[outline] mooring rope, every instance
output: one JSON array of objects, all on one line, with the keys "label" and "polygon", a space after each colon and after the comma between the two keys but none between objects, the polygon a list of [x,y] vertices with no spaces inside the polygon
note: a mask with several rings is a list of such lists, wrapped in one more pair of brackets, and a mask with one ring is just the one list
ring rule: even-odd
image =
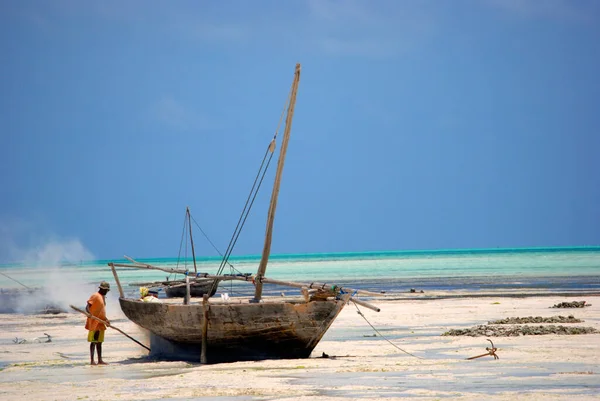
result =
[{"label": "mooring rope", "polygon": [[4,273],[0,273],[1,274],[6,277],[16,282],[24,287],[28,289],[32,289],[19,281],[11,277]]},{"label": "mooring rope", "polygon": [[384,336],[372,325],[360,310],[355,302],[351,299],[350,300],[352,301],[356,308],[359,315],[363,317],[363,318],[376,333],[394,347],[399,350],[405,353],[418,359],[424,359],[409,352],[399,347]]}]

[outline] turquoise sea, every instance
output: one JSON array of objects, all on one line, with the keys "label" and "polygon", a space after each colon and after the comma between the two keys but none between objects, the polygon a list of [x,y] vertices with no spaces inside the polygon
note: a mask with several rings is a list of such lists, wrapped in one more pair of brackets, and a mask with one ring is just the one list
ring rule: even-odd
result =
[{"label": "turquoise sea", "polygon": [[[460,290],[535,289],[552,291],[569,289],[600,290],[600,246],[587,247],[492,249],[464,249],[313,254],[295,254],[273,255],[270,259],[266,276],[275,279],[303,282],[324,282],[368,290],[392,292],[405,292],[412,288],[425,291],[436,290]],[[92,285],[102,280],[115,283],[107,264],[109,260],[98,260],[70,263],[26,265],[22,264],[0,265],[0,271],[28,286],[43,286],[66,277]],[[167,273],[134,269],[119,269],[119,275],[125,287],[130,283],[166,279]],[[232,256],[229,261],[237,270],[226,267],[222,273],[255,273],[261,256]],[[136,260],[162,267],[176,267],[194,271],[191,259],[179,260],[175,258],[140,258]],[[197,259],[198,272],[216,273],[221,260],[218,256]],[[0,288],[16,288],[20,285],[0,274]],[[227,284],[227,288],[234,293],[237,287]],[[282,292],[281,286],[267,290]],[[126,263],[126,260],[110,260],[114,262]],[[183,278],[171,275],[170,279]]]}]

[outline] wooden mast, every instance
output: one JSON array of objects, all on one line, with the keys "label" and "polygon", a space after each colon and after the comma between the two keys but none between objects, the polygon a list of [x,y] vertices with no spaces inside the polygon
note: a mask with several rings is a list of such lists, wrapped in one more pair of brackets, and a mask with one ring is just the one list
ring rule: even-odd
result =
[{"label": "wooden mast", "polygon": [[266,271],[272,240],[272,232],[281,180],[291,128],[297,92],[300,77],[301,65],[297,63],[295,69],[295,73],[289,100],[284,132],[276,173],[267,219],[267,225],[264,246],[261,259],[256,276],[256,287],[255,291],[254,302],[259,302],[262,296],[262,290],[263,286],[262,279]]},{"label": "wooden mast", "polygon": [[196,260],[195,255],[194,244],[192,236],[192,232],[191,217],[189,209],[189,205],[187,208],[186,206],[186,213],[188,218],[189,230],[191,246],[194,268],[195,273],[197,273]]}]

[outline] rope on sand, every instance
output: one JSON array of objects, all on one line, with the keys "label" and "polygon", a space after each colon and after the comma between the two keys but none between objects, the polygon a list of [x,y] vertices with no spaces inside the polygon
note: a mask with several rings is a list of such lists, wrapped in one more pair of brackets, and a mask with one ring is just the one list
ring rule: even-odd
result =
[{"label": "rope on sand", "polygon": [[376,333],[394,347],[404,353],[414,357],[418,359],[425,359],[406,351],[403,349],[399,347],[384,336],[371,324],[360,310],[355,302],[351,299],[350,300],[352,301],[356,308],[359,315],[363,317],[363,318]]}]

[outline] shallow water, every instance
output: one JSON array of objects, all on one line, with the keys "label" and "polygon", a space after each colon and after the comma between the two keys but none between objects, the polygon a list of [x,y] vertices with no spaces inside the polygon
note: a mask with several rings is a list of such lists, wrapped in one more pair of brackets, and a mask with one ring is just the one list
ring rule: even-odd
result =
[{"label": "shallow water", "polygon": [[13,381],[42,381],[50,383],[84,383],[90,380],[105,379],[114,379],[137,380],[174,376],[186,373],[193,366],[184,362],[157,362],[148,358],[138,358],[121,361],[100,367],[89,365],[89,361],[85,359],[87,355],[74,356],[72,362],[56,361],[41,363],[34,365],[25,365],[26,371],[11,371],[9,375],[0,375],[0,383],[7,383]]},{"label": "shallow water", "polygon": [[[273,255],[270,259],[267,276],[275,279],[307,282],[322,281],[377,291],[405,291],[412,287],[427,290],[464,290],[522,288],[545,289],[600,289],[600,247],[575,247],[571,248],[545,248],[415,251],[369,252],[360,253]],[[97,284],[101,279],[114,283],[112,275],[105,261],[92,261],[56,266],[29,266],[21,264],[0,264],[0,271],[29,286],[42,286],[44,282],[74,278],[81,282]],[[119,274],[126,289],[128,283],[167,279],[168,273],[135,269],[119,269]],[[244,273],[255,273],[260,259],[256,256],[241,256],[230,259],[237,270]],[[193,270],[190,259],[180,262],[172,258],[139,260],[163,267],[174,267]],[[221,259],[206,257],[198,261],[198,271],[216,273]],[[0,275],[0,288],[17,288],[18,284]],[[233,287],[222,285],[223,290],[245,291],[240,283],[234,283]],[[283,287],[266,286],[268,291],[281,292]],[[232,269],[227,269],[222,273],[235,273]],[[171,279],[183,277],[170,275]],[[133,292],[137,292],[137,288],[129,288]]]},{"label": "shallow water", "polygon": [[451,372],[446,368],[431,367],[426,373],[406,371],[400,372],[341,372],[334,375],[310,374],[287,376],[294,385],[301,385],[322,389],[318,392],[324,396],[343,397],[352,399],[378,397],[417,397],[420,390],[433,388],[433,394],[426,394],[430,397],[454,397],[466,393],[486,395],[507,392],[517,392],[521,393],[559,390],[575,396],[580,395],[600,395],[600,380],[598,372],[590,374],[570,374],[561,372],[583,372],[591,366],[587,364],[550,364],[515,366],[514,363],[506,364],[498,362],[490,371],[490,361],[481,361],[479,366],[485,366],[479,374],[476,364],[452,364]]}]

